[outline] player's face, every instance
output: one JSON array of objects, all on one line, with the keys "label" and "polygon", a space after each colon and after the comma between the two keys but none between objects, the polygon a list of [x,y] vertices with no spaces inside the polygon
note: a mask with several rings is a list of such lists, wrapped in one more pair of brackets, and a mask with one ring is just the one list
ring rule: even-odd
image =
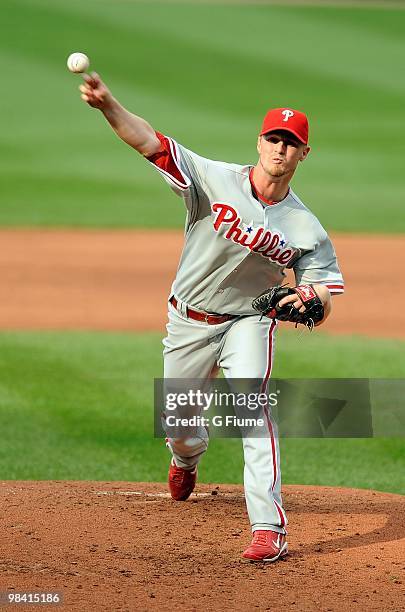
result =
[{"label": "player's face", "polygon": [[310,147],[302,143],[290,132],[280,130],[266,134],[258,139],[257,149],[260,156],[259,162],[264,170],[269,176],[274,178],[281,177],[293,174],[299,162],[304,160],[310,151]]}]

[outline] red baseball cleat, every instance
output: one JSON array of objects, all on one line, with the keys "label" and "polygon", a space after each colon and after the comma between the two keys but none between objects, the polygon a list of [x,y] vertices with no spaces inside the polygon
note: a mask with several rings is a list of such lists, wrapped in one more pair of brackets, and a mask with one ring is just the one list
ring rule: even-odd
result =
[{"label": "red baseball cleat", "polygon": [[254,561],[260,561],[273,562],[287,555],[288,551],[288,547],[285,535],[269,530],[256,530],[253,534],[252,544],[244,551],[242,556],[247,559]]},{"label": "red baseball cleat", "polygon": [[193,491],[194,490],[197,478],[197,467],[191,470],[186,470],[175,465],[172,459],[169,469],[168,478],[169,487],[172,498],[177,501],[186,501]]}]

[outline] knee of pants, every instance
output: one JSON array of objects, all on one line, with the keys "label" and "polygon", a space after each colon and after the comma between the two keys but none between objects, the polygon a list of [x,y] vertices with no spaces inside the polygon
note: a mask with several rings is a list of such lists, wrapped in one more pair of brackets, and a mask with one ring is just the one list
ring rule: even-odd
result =
[{"label": "knee of pants", "polygon": [[195,437],[191,438],[168,438],[167,443],[170,448],[171,448],[172,452],[180,457],[192,457],[203,453],[207,450],[208,444],[208,437]]}]

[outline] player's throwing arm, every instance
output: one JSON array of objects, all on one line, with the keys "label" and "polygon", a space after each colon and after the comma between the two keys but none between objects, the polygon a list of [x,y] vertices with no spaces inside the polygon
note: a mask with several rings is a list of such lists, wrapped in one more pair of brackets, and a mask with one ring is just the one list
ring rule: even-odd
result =
[{"label": "player's throwing arm", "polygon": [[143,155],[148,157],[158,152],[161,146],[160,142],[156,135],[155,131],[147,121],[126,110],[112,95],[108,88],[95,71],[89,75],[85,73],[89,66],[89,61],[86,55],[81,53],[74,53],[69,56],[67,64],[70,71],[77,73],[83,73],[84,83],[79,86],[82,100],[92,107],[100,110],[104,115],[118,136],[125,142]]}]

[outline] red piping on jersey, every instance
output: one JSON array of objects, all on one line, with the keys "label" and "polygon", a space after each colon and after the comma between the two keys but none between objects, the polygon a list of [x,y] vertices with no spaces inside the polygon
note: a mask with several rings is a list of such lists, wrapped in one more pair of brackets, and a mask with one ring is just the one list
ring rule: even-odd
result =
[{"label": "red piping on jersey", "polygon": [[[251,168],[250,172],[249,173],[249,178],[252,190],[255,197],[266,204],[270,206],[272,206],[277,204],[282,200],[278,201],[268,200],[258,191],[254,183],[253,178],[253,174],[254,168]],[[283,200],[287,197],[289,193],[290,189],[288,189],[288,191],[286,195],[283,199]]]},{"label": "red piping on jersey", "polygon": [[155,132],[161,144],[161,147],[159,151],[151,156],[146,157],[146,159],[162,170],[167,173],[184,188],[185,183],[184,178],[179,168],[176,160],[172,152],[169,139],[161,133]]},{"label": "red piping on jersey", "polygon": [[331,294],[339,294],[344,292],[344,287],[343,285],[333,284],[326,284],[325,286],[328,288]]}]

